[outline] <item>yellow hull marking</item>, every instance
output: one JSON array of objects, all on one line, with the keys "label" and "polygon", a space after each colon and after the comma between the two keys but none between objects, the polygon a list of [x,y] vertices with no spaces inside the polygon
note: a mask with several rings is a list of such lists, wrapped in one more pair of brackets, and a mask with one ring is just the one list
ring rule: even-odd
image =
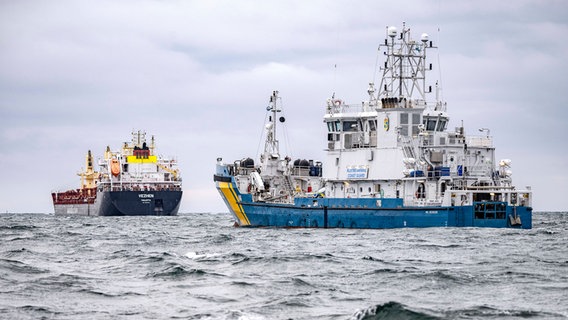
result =
[{"label": "yellow hull marking", "polygon": [[247,217],[242,207],[239,202],[236,194],[231,183],[225,182],[219,182],[219,187],[223,194],[226,200],[229,204],[231,209],[236,216],[239,220],[241,225],[250,225],[250,222]]}]

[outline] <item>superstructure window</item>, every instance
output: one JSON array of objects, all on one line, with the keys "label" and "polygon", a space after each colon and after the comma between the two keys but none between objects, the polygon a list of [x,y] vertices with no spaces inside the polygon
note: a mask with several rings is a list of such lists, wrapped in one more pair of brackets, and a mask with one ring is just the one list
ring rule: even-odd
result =
[{"label": "superstructure window", "polygon": [[429,131],[434,131],[436,127],[436,121],[432,119],[429,119],[425,121],[426,123],[426,130]]},{"label": "superstructure window", "polygon": [[418,127],[421,122],[421,114],[417,113],[413,113],[412,116],[412,133],[413,135],[417,135],[419,133],[419,129]]},{"label": "superstructure window", "polygon": [[419,113],[401,113],[400,115],[400,119],[401,135],[406,136],[413,135],[417,135],[419,132],[419,128],[418,128],[421,122],[421,114]]},{"label": "superstructure window", "polygon": [[358,131],[358,126],[357,121],[343,121],[343,131],[346,132],[354,131]]},{"label": "superstructure window", "polygon": [[446,120],[439,120],[438,123],[436,130],[437,131],[441,131],[445,130],[446,124]]},{"label": "superstructure window", "polygon": [[408,136],[408,129],[409,117],[408,113],[401,113],[400,116],[400,134],[403,136]]},{"label": "superstructure window", "polygon": [[328,141],[339,141],[340,134],[332,133],[328,133]]},{"label": "superstructure window", "polygon": [[341,125],[340,121],[329,121],[331,122],[327,122],[328,133],[329,132],[340,132],[341,130]]},{"label": "superstructure window", "polygon": [[417,125],[420,124],[420,118],[421,118],[419,113],[413,113],[412,116],[412,123],[413,125]]},{"label": "superstructure window", "polygon": [[369,120],[369,125],[370,131],[376,131],[376,120]]}]

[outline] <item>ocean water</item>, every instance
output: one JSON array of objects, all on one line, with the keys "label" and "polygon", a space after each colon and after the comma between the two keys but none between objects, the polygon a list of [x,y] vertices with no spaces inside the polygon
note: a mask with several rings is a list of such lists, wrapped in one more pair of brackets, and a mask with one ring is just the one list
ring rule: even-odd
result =
[{"label": "ocean water", "polygon": [[534,213],[533,230],[446,228],[376,230],[236,228],[227,213],[210,214],[203,213],[185,214],[175,217],[65,217],[37,214],[0,214],[0,319],[13,319],[527,319],[566,319],[568,315],[568,213]]}]

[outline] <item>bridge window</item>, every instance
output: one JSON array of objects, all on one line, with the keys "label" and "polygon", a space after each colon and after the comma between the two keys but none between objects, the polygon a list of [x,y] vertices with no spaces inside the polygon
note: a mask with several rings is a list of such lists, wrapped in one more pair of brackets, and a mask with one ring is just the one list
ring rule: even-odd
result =
[{"label": "bridge window", "polygon": [[329,121],[331,122],[327,122],[328,131],[331,132],[340,132],[341,130],[341,126],[340,121]]},{"label": "bridge window", "polygon": [[358,126],[357,121],[343,121],[343,131],[348,132],[354,131],[358,131]]},{"label": "bridge window", "polygon": [[434,131],[436,127],[436,120],[430,119],[423,121],[425,122],[426,130],[429,131]]},{"label": "bridge window", "polygon": [[369,120],[369,127],[370,131],[376,131],[376,120]]},{"label": "bridge window", "polygon": [[446,120],[440,119],[440,122],[439,120],[437,126],[436,131],[443,131],[446,127]]}]

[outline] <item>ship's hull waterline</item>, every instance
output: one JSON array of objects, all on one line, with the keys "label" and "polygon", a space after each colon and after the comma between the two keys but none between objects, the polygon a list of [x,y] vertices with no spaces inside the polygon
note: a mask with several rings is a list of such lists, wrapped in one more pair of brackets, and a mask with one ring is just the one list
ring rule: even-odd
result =
[{"label": "ship's hull waterline", "polygon": [[182,195],[182,191],[105,191],[97,193],[97,197],[94,203],[72,204],[60,204],[54,205],[55,215],[73,215],[96,216],[173,216],[177,215],[181,201]]},{"label": "ship's hull waterline", "polygon": [[512,206],[502,202],[480,202],[467,206],[460,206],[404,207],[401,199],[373,198],[296,198],[294,204],[281,204],[254,202],[248,194],[241,194],[233,183],[222,181],[217,181],[218,190],[234,218],[238,226],[252,227],[319,228],[386,229],[395,228],[454,227],[483,227],[532,229],[532,207]]}]

